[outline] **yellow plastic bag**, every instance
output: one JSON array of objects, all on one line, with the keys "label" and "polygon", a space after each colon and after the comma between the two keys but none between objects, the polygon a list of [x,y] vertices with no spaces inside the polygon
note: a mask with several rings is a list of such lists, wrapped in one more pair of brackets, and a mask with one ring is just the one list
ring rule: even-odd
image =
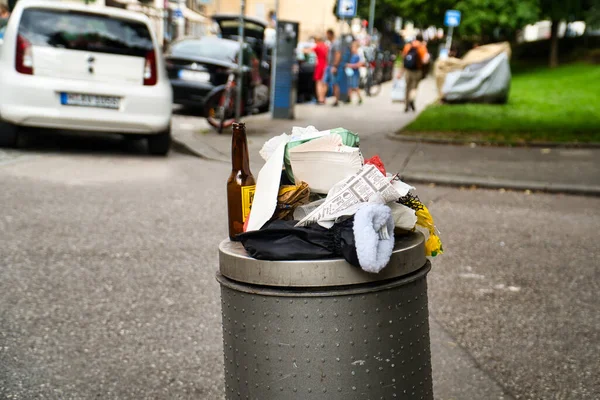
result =
[{"label": "yellow plastic bag", "polygon": [[443,246],[441,240],[437,234],[437,230],[433,219],[427,207],[415,196],[408,195],[400,199],[400,203],[415,210],[417,220],[416,224],[428,230],[429,236],[425,244],[426,254],[428,256],[434,257],[443,253]]},{"label": "yellow plastic bag", "polygon": [[431,256],[434,257],[438,255],[443,253],[443,248],[441,240],[435,233],[430,233],[430,235],[425,244],[426,254],[427,256]]},{"label": "yellow plastic bag", "polygon": [[289,220],[293,219],[293,213],[296,207],[309,203],[310,190],[308,184],[305,182],[301,182],[296,185],[281,185],[278,194],[278,198],[277,207],[274,215],[274,219]]}]

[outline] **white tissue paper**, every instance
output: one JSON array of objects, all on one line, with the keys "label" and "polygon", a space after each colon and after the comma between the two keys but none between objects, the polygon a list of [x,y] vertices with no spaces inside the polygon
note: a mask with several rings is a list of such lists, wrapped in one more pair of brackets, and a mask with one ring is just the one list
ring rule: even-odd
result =
[{"label": "white tissue paper", "polygon": [[261,157],[267,161],[259,172],[252,208],[250,213],[247,227],[247,231],[259,230],[266,222],[270,220],[274,213],[276,208],[286,146],[289,142],[299,140],[306,140],[324,135],[328,133],[321,133],[313,126],[309,126],[305,128],[297,127],[292,128],[292,135],[282,134],[270,139],[265,143],[260,151]]},{"label": "white tissue paper", "polygon": [[416,214],[414,210],[402,204],[396,202],[392,202],[387,205],[390,207],[395,226],[397,228],[409,231],[415,228],[417,220]]},{"label": "white tissue paper", "polygon": [[279,190],[283,160],[286,144],[286,142],[281,142],[271,156],[261,169],[258,176],[255,193],[247,227],[247,231],[259,230],[266,222],[270,220],[275,211],[277,203],[277,197]]},{"label": "white tissue paper", "polygon": [[278,147],[283,143],[288,143],[290,139],[290,135],[284,133],[279,136],[276,136],[268,140],[263,146],[259,152],[260,156],[266,161],[268,161]]}]

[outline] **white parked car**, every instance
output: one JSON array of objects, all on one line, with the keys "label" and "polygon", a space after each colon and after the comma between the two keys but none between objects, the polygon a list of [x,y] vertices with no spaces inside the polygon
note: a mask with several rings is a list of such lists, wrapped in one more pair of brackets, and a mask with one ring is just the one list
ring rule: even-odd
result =
[{"label": "white parked car", "polygon": [[167,155],[171,143],[172,91],[166,72],[160,47],[147,17],[139,13],[107,7],[100,7],[81,3],[47,0],[19,0],[4,31],[4,42],[0,47],[0,145],[13,146],[17,141],[19,127],[53,128],[84,131],[97,131],[136,135],[147,138],[150,154]]}]

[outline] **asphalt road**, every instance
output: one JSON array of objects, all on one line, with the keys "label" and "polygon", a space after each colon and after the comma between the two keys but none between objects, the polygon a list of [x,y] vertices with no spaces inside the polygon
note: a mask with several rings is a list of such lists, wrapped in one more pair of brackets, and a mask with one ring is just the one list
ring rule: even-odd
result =
[{"label": "asphalt road", "polygon": [[[0,399],[46,399],[220,399],[223,387],[219,289],[214,277],[217,263],[216,244],[226,236],[224,185],[230,165],[174,152],[167,160],[144,155],[144,145],[132,141],[49,137],[32,140],[23,150],[4,152],[0,159],[0,338]],[[600,357],[599,254],[596,236],[600,222],[598,198],[418,186],[418,194],[427,202],[441,231],[446,253],[434,260],[429,280],[436,399],[600,399],[600,377],[596,371]],[[384,152],[387,143],[382,137],[379,149],[371,136],[368,150]]]}]

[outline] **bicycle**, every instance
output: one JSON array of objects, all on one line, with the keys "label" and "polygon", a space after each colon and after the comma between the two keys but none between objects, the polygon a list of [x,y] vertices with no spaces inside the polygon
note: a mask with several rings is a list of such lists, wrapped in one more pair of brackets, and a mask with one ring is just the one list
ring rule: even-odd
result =
[{"label": "bicycle", "polygon": [[381,84],[383,80],[383,76],[381,68],[378,68],[375,60],[367,60],[367,74],[364,80],[364,85],[363,87],[366,95],[370,97],[376,96],[380,93],[382,88]]},{"label": "bicycle", "polygon": [[[227,82],[222,90],[212,95],[206,102],[206,116],[207,122],[221,134],[224,129],[231,127],[235,120],[235,113],[237,93],[236,75],[233,71],[229,74]],[[242,116],[243,114],[243,107],[242,109]]]}]

